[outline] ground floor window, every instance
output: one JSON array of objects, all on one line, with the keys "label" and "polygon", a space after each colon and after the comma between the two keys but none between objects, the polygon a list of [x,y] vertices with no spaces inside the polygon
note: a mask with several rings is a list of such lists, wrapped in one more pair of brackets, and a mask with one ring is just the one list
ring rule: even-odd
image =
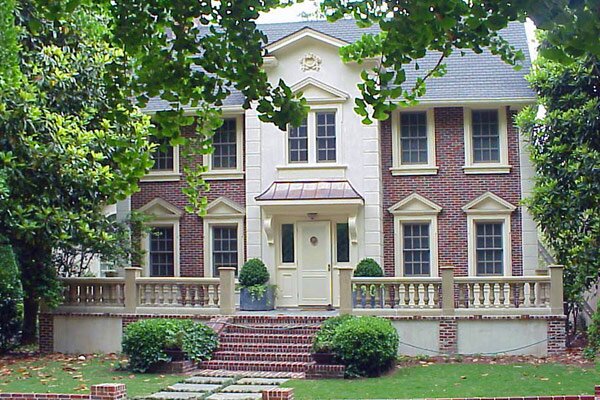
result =
[{"label": "ground floor window", "polygon": [[149,268],[150,276],[157,277],[161,277],[174,276],[175,272],[175,255],[174,232],[174,227],[172,226],[151,227],[149,239]]},{"label": "ground floor window", "polygon": [[502,275],[504,272],[504,255],[503,232],[503,222],[489,222],[475,222],[476,246],[476,267],[477,275]]},{"label": "ground floor window", "polygon": [[237,226],[212,226],[212,249],[213,271],[213,276],[215,277],[219,276],[219,268],[224,267],[235,267],[237,276],[238,260],[238,237]]},{"label": "ground floor window", "polygon": [[431,271],[430,230],[430,223],[402,223],[402,244],[403,270],[405,276],[429,276]]}]

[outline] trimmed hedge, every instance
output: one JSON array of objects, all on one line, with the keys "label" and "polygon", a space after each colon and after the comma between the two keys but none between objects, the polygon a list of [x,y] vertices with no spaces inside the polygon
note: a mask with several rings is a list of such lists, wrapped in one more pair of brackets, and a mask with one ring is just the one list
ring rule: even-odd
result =
[{"label": "trimmed hedge", "polygon": [[12,247],[4,240],[0,238],[0,353],[10,350],[18,344],[22,325],[22,318],[21,307],[23,296],[23,292],[20,278],[20,274]]},{"label": "trimmed hedge", "polygon": [[123,352],[129,356],[128,369],[135,372],[145,372],[154,368],[160,363],[172,361],[163,350],[169,348],[177,348],[183,350],[190,360],[199,361],[210,359],[218,345],[217,334],[210,328],[205,325],[189,320],[157,318],[142,320],[129,324],[124,331],[122,343]]},{"label": "trimmed hedge", "polygon": [[354,272],[354,277],[383,277],[383,270],[377,262],[371,258],[365,258],[359,262]]},{"label": "trimmed hedge", "polygon": [[371,377],[378,376],[390,369],[394,364],[397,356],[399,337],[397,332],[389,320],[377,317],[367,316],[358,317],[347,315],[329,319],[325,321],[316,335],[313,344],[313,352],[326,352],[330,349],[335,355],[337,360],[346,366],[346,376],[351,377],[367,376]]}]

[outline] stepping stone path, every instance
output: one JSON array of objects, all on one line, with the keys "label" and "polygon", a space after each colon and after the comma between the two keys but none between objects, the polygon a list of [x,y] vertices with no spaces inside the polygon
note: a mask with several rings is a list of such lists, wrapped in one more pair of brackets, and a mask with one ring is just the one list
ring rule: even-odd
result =
[{"label": "stepping stone path", "polygon": [[[185,379],[184,382],[174,384],[170,386],[165,390],[153,394],[145,398],[148,400],[152,399],[159,400],[258,400],[262,399],[262,391],[276,388],[289,379],[296,376],[281,377],[282,373],[276,374],[260,373],[249,371],[220,371],[222,376],[215,376],[217,371],[210,371],[210,373],[203,374]],[[270,377],[268,376],[276,375],[276,377]]]}]

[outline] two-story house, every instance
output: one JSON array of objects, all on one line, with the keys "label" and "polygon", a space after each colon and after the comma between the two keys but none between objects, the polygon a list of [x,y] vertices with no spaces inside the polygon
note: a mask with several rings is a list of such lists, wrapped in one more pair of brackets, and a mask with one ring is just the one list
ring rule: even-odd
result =
[{"label": "two-story house", "polygon": [[[361,71],[374,65],[375,60],[361,64],[342,62],[338,49],[376,28],[359,29],[351,19],[332,23],[323,21],[260,25],[268,38],[264,66],[272,83],[283,79],[292,89],[303,93],[311,109],[303,123],[284,132],[273,125],[261,122],[255,109],[243,110],[241,94],[233,93],[222,108],[224,123],[213,136],[214,153],[201,160],[209,169],[204,177],[210,184],[206,217],[184,212],[186,200],[180,189],[185,185],[178,146],[157,152],[153,169],[143,180],[140,192],[131,197],[129,207],[151,213],[153,234],[141,238],[147,253],[143,267],[145,276],[216,276],[221,265],[240,268],[246,259],[259,257],[270,269],[272,283],[278,285],[277,307],[337,305],[339,300],[337,266],[354,266],[365,257],[376,259],[389,276],[438,276],[440,265],[454,265],[457,275],[533,275],[538,266],[536,225],[520,202],[530,189],[532,172],[522,139],[514,125],[514,117],[520,108],[535,101],[524,77],[530,67],[525,26],[515,23],[503,31],[503,36],[528,56],[519,72],[488,52],[449,56],[446,76],[427,81],[427,92],[418,107],[398,109],[384,122],[365,125],[353,110]],[[170,107],[160,100],[152,100],[146,109],[150,113]],[[438,60],[434,54],[421,61],[421,72]]]}]

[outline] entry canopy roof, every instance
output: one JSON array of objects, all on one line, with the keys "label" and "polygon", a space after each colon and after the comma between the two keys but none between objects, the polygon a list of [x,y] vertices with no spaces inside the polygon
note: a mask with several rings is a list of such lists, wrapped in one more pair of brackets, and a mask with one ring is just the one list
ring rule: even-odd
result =
[{"label": "entry canopy roof", "polygon": [[292,182],[274,181],[263,193],[256,197],[256,201],[267,201],[271,202],[282,201],[303,201],[326,200],[336,200],[363,203],[363,198],[352,186],[349,182],[345,180],[339,181],[296,181]]}]

